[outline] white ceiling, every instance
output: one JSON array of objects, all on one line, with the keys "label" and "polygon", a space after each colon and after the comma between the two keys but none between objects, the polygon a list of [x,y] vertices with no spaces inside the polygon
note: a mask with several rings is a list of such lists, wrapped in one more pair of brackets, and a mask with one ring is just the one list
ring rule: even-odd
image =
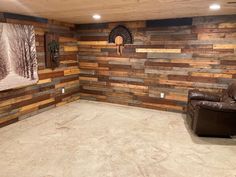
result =
[{"label": "white ceiling", "polygon": [[[217,15],[236,14],[236,4],[229,4],[226,2],[236,2],[236,0],[0,0],[0,12],[8,12],[41,17],[68,22],[77,23],[92,23],[96,22],[92,18],[92,14],[100,14],[102,17],[99,22],[126,21],[156,19],[176,18],[183,17],[203,16],[210,15]],[[216,2],[221,4],[222,8],[218,11],[209,11],[209,5]]]}]

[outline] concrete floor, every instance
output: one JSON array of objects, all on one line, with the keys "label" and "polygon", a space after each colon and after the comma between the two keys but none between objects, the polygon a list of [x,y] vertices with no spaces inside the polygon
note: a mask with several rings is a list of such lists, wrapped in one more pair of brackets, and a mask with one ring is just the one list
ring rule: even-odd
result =
[{"label": "concrete floor", "polygon": [[53,109],[11,125],[0,129],[0,177],[236,177],[236,140],[230,139],[200,138],[195,136],[189,131],[182,114],[165,112],[146,109],[122,106],[96,102],[82,101],[77,101],[64,106]]}]

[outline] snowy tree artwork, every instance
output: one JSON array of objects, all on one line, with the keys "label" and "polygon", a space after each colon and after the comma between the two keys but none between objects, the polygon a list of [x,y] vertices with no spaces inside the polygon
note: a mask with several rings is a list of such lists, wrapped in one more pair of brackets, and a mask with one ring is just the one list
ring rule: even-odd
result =
[{"label": "snowy tree artwork", "polygon": [[37,66],[35,39],[34,27],[27,25],[19,25],[3,23],[0,23],[0,91],[8,89],[16,88],[36,83],[38,81]]}]

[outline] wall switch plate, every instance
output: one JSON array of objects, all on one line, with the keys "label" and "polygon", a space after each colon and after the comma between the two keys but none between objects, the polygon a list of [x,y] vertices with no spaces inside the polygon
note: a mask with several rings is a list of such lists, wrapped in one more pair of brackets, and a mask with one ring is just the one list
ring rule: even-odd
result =
[{"label": "wall switch plate", "polygon": [[165,93],[160,93],[160,98],[164,98],[165,97]]},{"label": "wall switch plate", "polygon": [[63,89],[61,90],[63,95],[65,92],[65,88],[61,88]]}]

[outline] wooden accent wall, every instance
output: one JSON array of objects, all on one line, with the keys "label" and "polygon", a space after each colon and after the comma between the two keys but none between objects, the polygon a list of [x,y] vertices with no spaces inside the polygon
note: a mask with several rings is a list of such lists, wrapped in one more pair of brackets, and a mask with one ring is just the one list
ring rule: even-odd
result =
[{"label": "wooden accent wall", "polygon": [[[59,105],[75,100],[79,99],[79,73],[77,57],[77,41],[74,36],[75,34],[73,30],[74,26],[73,24],[63,23],[46,19],[34,18],[12,14],[10,15],[6,13],[0,13],[0,21],[9,23],[24,24],[34,25],[36,34],[36,44],[37,56],[39,67],[39,80],[38,84],[22,88],[9,90],[0,92],[0,127],[17,121],[29,116]],[[45,57],[44,34],[46,32],[56,32],[59,36],[61,60],[60,67],[54,70],[45,68]],[[65,88],[65,94],[60,93],[62,88]]]},{"label": "wooden accent wall", "polygon": [[[163,110],[182,112],[186,110],[187,95],[189,89],[197,89],[216,92],[221,91],[226,88],[228,84],[236,79],[236,14],[229,16],[201,17],[179,20],[176,27],[176,20],[160,21],[140,21],[134,22],[94,24],[78,25],[77,32],[79,49],[80,87],[81,99],[95,100]],[[117,56],[115,44],[108,44],[108,36],[110,31],[117,25],[124,25],[132,31],[134,38],[134,44],[125,46],[122,56]],[[165,99],[160,98],[161,91],[165,93]]]}]

